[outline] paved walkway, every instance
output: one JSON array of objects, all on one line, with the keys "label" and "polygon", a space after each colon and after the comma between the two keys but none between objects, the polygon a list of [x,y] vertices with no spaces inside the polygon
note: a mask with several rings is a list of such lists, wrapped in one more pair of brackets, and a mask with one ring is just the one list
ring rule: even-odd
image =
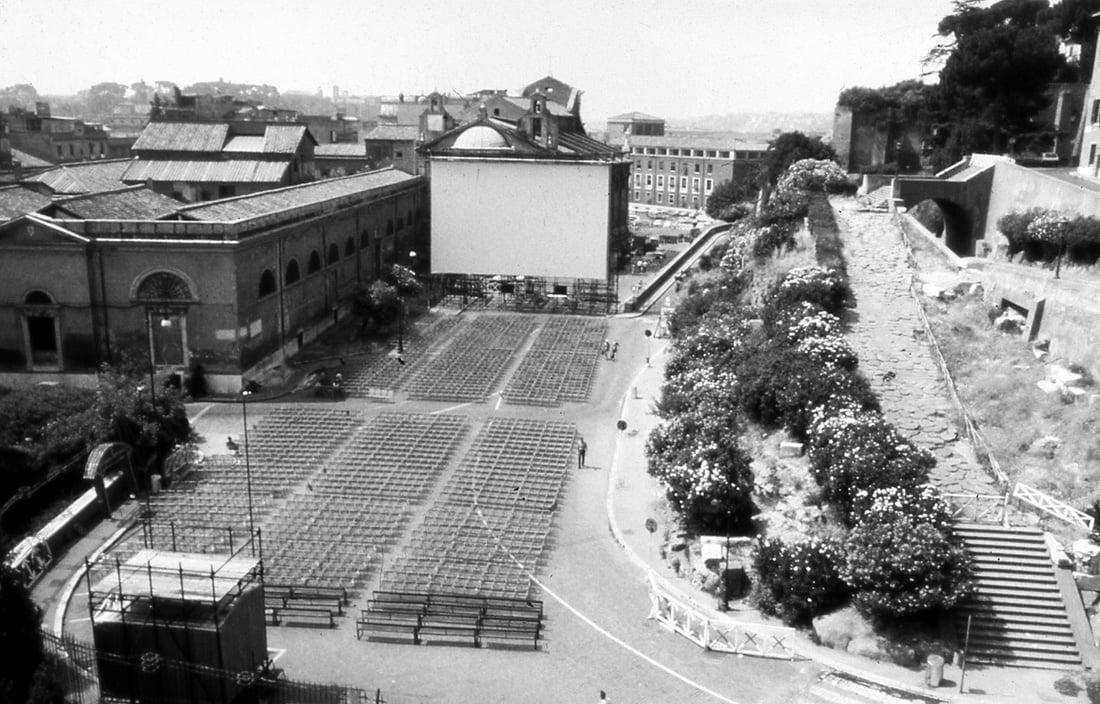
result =
[{"label": "paved walkway", "polygon": [[861,369],[880,398],[884,416],[917,445],[932,452],[938,460],[931,478],[943,491],[952,492],[1000,494],[993,479],[976,460],[968,439],[958,430],[958,417],[928,343],[917,310],[918,303],[910,294],[911,269],[904,246],[888,214],[854,210],[854,201],[834,201],[845,247],[849,276],[857,301],[856,309],[849,314],[848,340],[859,356]]}]

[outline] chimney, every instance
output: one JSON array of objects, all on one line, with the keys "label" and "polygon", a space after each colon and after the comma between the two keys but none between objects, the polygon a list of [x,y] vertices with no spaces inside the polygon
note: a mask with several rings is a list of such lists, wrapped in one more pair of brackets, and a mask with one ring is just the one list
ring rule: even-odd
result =
[{"label": "chimney", "polygon": [[50,108],[50,103],[43,101],[39,101],[35,103],[36,109],[36,115],[39,117],[44,117],[48,118],[51,117]]}]

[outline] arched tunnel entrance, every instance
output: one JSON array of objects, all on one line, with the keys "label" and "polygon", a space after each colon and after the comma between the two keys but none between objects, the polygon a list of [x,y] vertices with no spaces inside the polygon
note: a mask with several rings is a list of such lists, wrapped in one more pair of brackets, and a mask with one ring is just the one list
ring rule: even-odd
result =
[{"label": "arched tunnel entrance", "polygon": [[949,200],[936,198],[924,200],[909,208],[907,212],[947,246],[955,254],[961,256],[975,256],[975,242],[972,222],[969,215],[963,207]]}]

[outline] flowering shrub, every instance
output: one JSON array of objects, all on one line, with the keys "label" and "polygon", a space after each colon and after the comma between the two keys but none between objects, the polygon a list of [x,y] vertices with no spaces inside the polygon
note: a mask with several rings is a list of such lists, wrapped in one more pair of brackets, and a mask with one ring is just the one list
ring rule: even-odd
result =
[{"label": "flowering shrub", "polygon": [[874,491],[879,488],[920,485],[927,482],[928,472],[936,463],[929,453],[916,447],[878,414],[858,411],[852,408],[838,408],[830,415],[820,412],[814,414],[809,424],[809,452],[811,471],[824,490],[826,499],[837,509],[842,519],[849,525],[857,524],[873,503]]},{"label": "flowering shrub", "polygon": [[1069,214],[1056,211],[1042,211],[1026,226],[1026,232],[1029,239],[1052,244],[1060,244],[1068,231],[1072,218]]},{"label": "flowering shrub", "polygon": [[748,246],[748,239],[743,232],[730,237],[726,250],[720,262],[720,266],[724,271],[735,273],[741,271],[745,263],[745,257]]},{"label": "flowering shrub", "polygon": [[854,528],[845,542],[844,559],[840,568],[841,577],[855,593],[854,602],[861,611],[872,618],[911,617],[952,608],[971,588],[969,559],[964,549],[931,524],[914,521],[908,517],[899,517],[891,522],[862,522]]},{"label": "flowering shrub", "polygon": [[832,611],[848,598],[850,590],[840,576],[840,566],[844,560],[840,546],[836,542],[813,538],[794,543],[787,543],[775,538],[757,540],[752,556],[754,578],[753,597],[756,606],[765,614],[780,617],[787,625],[808,625],[815,616]]},{"label": "flowering shrub", "polygon": [[834,335],[835,336],[810,337],[800,340],[797,346],[797,350],[811,359],[826,366],[840,368],[851,371],[856,369],[858,365],[858,356],[843,337]]},{"label": "flowering shrub", "polygon": [[952,510],[940,494],[938,489],[930,485],[914,486],[913,485],[882,487],[873,490],[859,489],[856,493],[858,501],[865,502],[868,506],[859,520],[864,523],[890,523],[902,520],[931,525],[942,533],[949,536],[953,534]]},{"label": "flowering shrub", "polygon": [[836,337],[841,333],[840,320],[835,316],[822,310],[818,305],[807,302],[798,302],[778,309],[770,308],[764,309],[765,324],[772,336],[777,342],[796,347],[802,340],[811,338]]},{"label": "flowering shrub", "polygon": [[777,183],[777,190],[782,191],[791,190],[839,192],[845,190],[848,184],[848,178],[843,169],[834,161],[826,159],[802,159],[791,164]]},{"label": "flowering shrub", "polygon": [[798,302],[807,302],[816,305],[834,315],[839,314],[850,294],[850,289],[845,277],[839,271],[816,266],[806,266],[792,269],[782,276],[769,292],[764,305],[777,311]]},{"label": "flowering shrub", "polygon": [[783,425],[795,438],[805,438],[814,409],[852,406],[865,411],[878,409],[878,401],[865,378],[858,374],[842,368],[824,366],[796,349],[772,345],[745,359],[736,371],[741,384],[741,407],[749,418],[766,426]]},{"label": "flowering shrub", "polygon": [[666,420],[654,429],[647,440],[646,449],[649,473],[660,481],[670,504],[682,517],[688,526],[699,531],[710,530],[741,529],[749,526],[754,512],[751,496],[754,480],[750,459],[737,444],[738,431],[730,418],[723,419],[711,414],[685,413]]},{"label": "flowering shrub", "polygon": [[809,198],[803,191],[788,189],[786,190],[776,190],[756,220],[758,226],[782,225],[791,226],[808,214],[809,210]]},{"label": "flowering shrub", "polygon": [[776,221],[748,230],[747,234],[751,237],[753,256],[758,259],[763,259],[793,248],[795,243],[794,235],[795,229],[787,222]]}]

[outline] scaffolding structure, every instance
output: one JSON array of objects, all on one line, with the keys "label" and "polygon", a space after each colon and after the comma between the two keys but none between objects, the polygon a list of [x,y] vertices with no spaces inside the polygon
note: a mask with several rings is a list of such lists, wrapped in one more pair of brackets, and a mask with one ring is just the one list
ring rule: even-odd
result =
[{"label": "scaffolding structure", "polygon": [[[263,666],[267,656],[262,559],[252,555],[254,537],[240,544],[235,552],[215,554],[142,549],[125,558],[114,553],[86,566],[89,610],[97,656],[101,690],[105,695],[129,701],[209,702],[229,704],[238,693],[221,678],[207,673],[218,671],[240,672],[242,678],[252,678]],[[161,667],[162,661],[179,661],[195,666],[191,672]]]}]

